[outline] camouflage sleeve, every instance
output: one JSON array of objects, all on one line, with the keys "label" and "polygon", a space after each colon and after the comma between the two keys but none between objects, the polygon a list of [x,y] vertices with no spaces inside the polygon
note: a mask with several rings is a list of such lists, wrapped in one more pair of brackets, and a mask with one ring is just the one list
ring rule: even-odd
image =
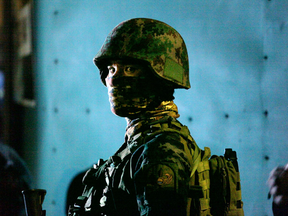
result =
[{"label": "camouflage sleeve", "polygon": [[178,133],[166,133],[158,136],[146,144],[140,147],[134,154],[132,158],[132,167],[137,199],[139,210],[141,211],[141,215],[177,215],[182,216],[186,215],[187,197],[189,186],[188,187],[191,172],[193,168],[193,160],[195,152],[199,152],[199,148],[194,141],[184,140]]}]

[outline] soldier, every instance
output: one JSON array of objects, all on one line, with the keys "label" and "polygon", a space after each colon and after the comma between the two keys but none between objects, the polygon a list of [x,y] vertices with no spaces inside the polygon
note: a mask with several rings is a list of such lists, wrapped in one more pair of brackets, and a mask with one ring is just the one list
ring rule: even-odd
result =
[{"label": "soldier", "polygon": [[[191,203],[189,186],[191,179],[204,152],[197,145],[191,136],[187,127],[182,125],[177,119],[179,116],[177,107],[173,101],[174,89],[179,88],[190,89],[188,58],[186,46],[180,34],[170,26],[157,20],[142,18],[136,18],[121,23],[113,29],[106,39],[102,47],[94,59],[95,64],[99,69],[102,82],[107,88],[112,112],[117,116],[126,117],[127,125],[124,143],[116,153],[106,161],[100,160],[86,174],[83,180],[86,188],[74,205],[69,211],[69,215],[143,215],[170,215],[185,216],[192,212],[195,203]],[[209,199],[195,205],[200,205],[208,212],[204,215],[209,215]]]}]

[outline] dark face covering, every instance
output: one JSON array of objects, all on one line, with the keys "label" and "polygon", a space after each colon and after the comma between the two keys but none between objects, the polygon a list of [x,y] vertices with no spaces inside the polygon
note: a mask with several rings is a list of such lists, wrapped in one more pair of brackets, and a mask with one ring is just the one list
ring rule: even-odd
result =
[{"label": "dark face covering", "polygon": [[115,61],[108,65],[108,74],[105,80],[108,91],[109,99],[112,112],[116,115],[123,117],[129,117],[127,118],[135,117],[146,111],[147,109],[151,109],[160,105],[161,101],[158,97],[158,92],[161,91],[160,86],[157,86],[155,79],[152,74],[147,67],[139,64],[127,64],[117,61]]}]

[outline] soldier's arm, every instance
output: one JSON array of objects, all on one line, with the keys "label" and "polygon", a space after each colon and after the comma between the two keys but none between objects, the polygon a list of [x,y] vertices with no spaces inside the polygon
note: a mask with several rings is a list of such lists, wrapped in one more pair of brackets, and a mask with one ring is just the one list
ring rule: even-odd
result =
[{"label": "soldier's arm", "polygon": [[158,215],[177,215],[182,216],[186,215],[186,211],[188,187],[189,180],[192,167],[190,162],[193,151],[187,151],[187,143],[180,139],[175,135],[164,135],[160,136],[140,148],[133,157],[133,161],[137,160],[136,167],[134,175],[136,192],[139,210],[141,211],[141,215]]}]

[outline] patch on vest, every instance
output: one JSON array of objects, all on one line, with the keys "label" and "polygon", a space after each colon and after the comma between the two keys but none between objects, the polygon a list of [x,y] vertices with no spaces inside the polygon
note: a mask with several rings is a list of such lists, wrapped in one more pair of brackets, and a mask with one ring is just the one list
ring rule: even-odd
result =
[{"label": "patch on vest", "polygon": [[173,180],[173,176],[167,173],[157,179],[157,184],[160,186],[171,184]]}]

